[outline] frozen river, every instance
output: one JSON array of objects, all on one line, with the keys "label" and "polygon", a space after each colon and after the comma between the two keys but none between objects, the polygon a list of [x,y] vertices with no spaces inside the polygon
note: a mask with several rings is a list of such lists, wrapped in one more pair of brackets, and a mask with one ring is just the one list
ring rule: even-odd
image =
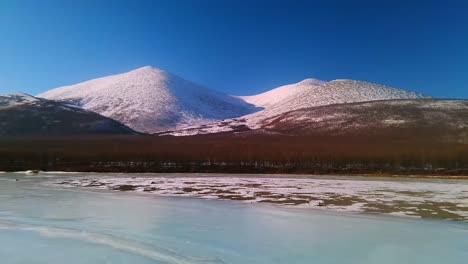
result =
[{"label": "frozen river", "polygon": [[1,263],[250,263],[422,263],[465,263],[468,258],[468,224],[466,217],[468,185],[465,181],[443,180],[414,180],[366,178],[310,177],[280,177],[188,174],[180,175],[68,174],[46,174],[30,175],[18,173],[0,174],[0,251]]}]

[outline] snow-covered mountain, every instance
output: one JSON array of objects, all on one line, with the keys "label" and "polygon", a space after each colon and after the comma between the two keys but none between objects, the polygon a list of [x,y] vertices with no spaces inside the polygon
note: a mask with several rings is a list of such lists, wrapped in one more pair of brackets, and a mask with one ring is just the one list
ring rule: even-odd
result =
[{"label": "snow-covered mountain", "polygon": [[248,128],[253,129],[260,128],[266,119],[288,112],[300,109],[328,105],[382,100],[401,99],[415,99],[430,98],[430,97],[417,93],[387,86],[363,81],[347,80],[335,80],[328,82],[315,79],[306,79],[300,82],[279,87],[258,95],[248,96],[239,96],[239,98],[258,107],[263,108],[263,110],[237,118],[222,121],[200,127],[193,127],[182,130],[169,132],[166,134],[177,135],[182,135],[205,134],[230,131]]},{"label": "snow-covered mountain", "polygon": [[251,129],[260,128],[264,120],[294,110],[326,105],[397,99],[413,99],[430,98],[421,94],[387,86],[368,82],[343,79],[328,82],[316,79],[306,79],[297,83],[282,86],[260,94],[249,96],[232,96],[213,90],[183,79],[165,71],[147,66],[129,72],[91,80],[74,85],[57,88],[38,95],[40,97],[69,103],[100,114],[118,121],[137,131],[149,133],[159,133],[175,135],[205,134],[243,129]]},{"label": "snow-covered mountain", "polygon": [[[241,97],[248,102],[258,106],[264,106],[264,110],[246,116],[247,124],[251,127],[257,127],[264,119],[278,115],[287,112],[300,109],[325,105],[372,101],[380,100],[401,99],[408,99],[429,98],[426,96],[413,92],[378,84],[363,81],[349,80],[344,79],[327,82],[320,81],[313,79],[307,79],[297,83],[280,87],[258,95]],[[279,98],[275,100],[271,100],[272,97]],[[273,103],[265,103],[269,101]]]},{"label": "snow-covered mountain", "polygon": [[249,96],[240,96],[238,97],[254,105],[259,106],[266,108],[273,108],[277,105],[286,100],[297,97],[298,94],[304,93],[321,86],[327,82],[321,80],[310,78],[297,83],[281,86],[260,94]]},{"label": "snow-covered mountain", "polygon": [[53,89],[38,95],[38,97],[67,102],[98,113],[116,120],[138,131],[150,133],[167,130],[180,129],[189,126],[194,126],[206,124],[219,120],[236,117],[255,112],[257,108],[241,99],[216,91],[186,80],[162,70],[147,66],[129,72],[91,80],[77,84]]},{"label": "snow-covered mountain", "polygon": [[0,94],[0,135],[3,136],[61,135],[105,134],[137,134],[136,132],[114,120],[105,117],[93,112],[82,109],[78,107],[44,99],[38,98],[22,93],[15,93],[11,94]]}]

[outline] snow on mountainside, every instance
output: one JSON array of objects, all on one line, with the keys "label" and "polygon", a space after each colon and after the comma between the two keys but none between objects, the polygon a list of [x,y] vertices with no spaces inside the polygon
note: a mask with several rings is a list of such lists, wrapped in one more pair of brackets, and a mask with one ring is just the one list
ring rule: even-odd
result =
[{"label": "snow on mountainside", "polygon": [[240,99],[202,86],[171,74],[165,71],[147,66],[129,72],[96,79],[73,85],[53,89],[38,95],[38,97],[61,101],[65,101],[114,119],[138,131],[151,133],[161,131],[181,128],[206,124],[219,120],[236,117],[255,112],[257,108]]},{"label": "snow on mountainside", "polygon": [[383,134],[398,133],[411,130],[415,134],[435,134],[442,140],[451,141],[468,142],[468,100],[428,99],[408,100],[389,100],[330,105],[299,109],[263,120],[262,129],[272,132],[291,135],[305,135],[312,134],[317,135],[324,134],[328,135],[359,134],[369,135],[379,133]]},{"label": "snow on mountainside", "polygon": [[[266,106],[264,110],[250,115],[246,116],[247,122],[249,127],[258,127],[259,123],[265,119],[274,116],[290,111],[305,108],[325,105],[349,103],[381,100],[400,99],[409,99],[428,98],[428,97],[417,93],[378,84],[368,82],[351,80],[338,80],[322,83],[315,81],[308,81],[311,79],[307,79],[298,83],[286,86],[287,90],[292,92],[287,93],[288,95],[272,104]],[[256,96],[253,102],[264,101],[270,96],[271,91]],[[275,89],[276,90],[285,88],[285,86]],[[247,101],[253,97],[248,97]]]},{"label": "snow on mountainside", "polygon": [[315,79],[306,79],[300,82],[279,87],[261,94],[250,96],[232,96],[209,89],[171,74],[162,70],[149,67],[144,67],[126,73],[95,79],[74,85],[57,88],[38,95],[45,98],[70,103],[98,113],[116,120],[140,132],[180,135],[204,134],[240,130],[260,128],[264,120],[294,110],[327,105],[381,100],[402,99],[420,99],[429,97],[413,92],[368,82],[351,80],[336,80],[328,82]]},{"label": "snow on mountainside", "polygon": [[295,96],[296,94],[306,92],[312,88],[320,86],[327,82],[310,78],[297,83],[282,86],[257,95],[249,96],[238,96],[247,102],[257,106],[268,108],[272,108],[276,104],[287,99]]},{"label": "snow on mountainside", "polygon": [[264,108],[263,110],[234,119],[226,120],[201,127],[194,127],[177,131],[172,131],[165,134],[174,135],[186,135],[203,134],[232,131],[241,130],[248,128],[253,129],[260,128],[264,120],[290,111],[312,107],[328,105],[381,100],[402,99],[415,99],[430,98],[430,97],[417,93],[387,86],[363,81],[347,80],[336,80],[328,82],[312,79],[306,79],[298,83],[282,86],[264,93],[252,96],[240,96],[238,97],[256,106]]},{"label": "snow on mountainside", "polygon": [[24,93],[11,93],[9,94],[0,94],[0,110],[23,105],[32,103],[40,101],[40,99],[34,97]]},{"label": "snow on mountainside", "polygon": [[54,101],[38,98],[22,93],[15,93],[13,94],[0,94],[0,136],[7,136],[62,135],[118,134],[137,134],[136,132],[123,125],[116,121],[87,110],[74,106]]}]

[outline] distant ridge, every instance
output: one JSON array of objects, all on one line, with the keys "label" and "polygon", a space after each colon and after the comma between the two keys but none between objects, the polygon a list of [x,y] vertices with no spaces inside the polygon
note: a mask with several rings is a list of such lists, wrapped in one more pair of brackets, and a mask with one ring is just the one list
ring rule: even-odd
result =
[{"label": "distant ridge", "polygon": [[22,93],[15,93],[11,94],[0,94],[0,136],[35,136],[39,135],[48,136],[81,135],[111,134],[128,135],[138,134],[136,132],[116,121],[100,115],[96,113],[73,106],[58,102],[38,98]]}]

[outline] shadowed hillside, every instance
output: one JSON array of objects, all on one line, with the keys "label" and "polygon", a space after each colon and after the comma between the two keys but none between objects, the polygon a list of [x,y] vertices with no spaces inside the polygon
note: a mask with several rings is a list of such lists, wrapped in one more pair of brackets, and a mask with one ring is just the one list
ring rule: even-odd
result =
[{"label": "shadowed hillside", "polygon": [[107,134],[137,134],[136,132],[116,121],[87,110],[57,102],[34,97],[24,94],[9,94],[5,95],[0,95],[0,136],[11,136],[54,135],[62,135]]},{"label": "shadowed hillside", "polygon": [[391,100],[331,105],[311,108],[307,108],[289,112],[264,120],[262,127],[268,131],[290,135],[343,135],[380,136],[381,140],[385,140],[390,136],[399,134],[417,138],[426,139],[431,138],[436,141],[450,143],[468,143],[468,100],[416,99],[418,100]]}]

